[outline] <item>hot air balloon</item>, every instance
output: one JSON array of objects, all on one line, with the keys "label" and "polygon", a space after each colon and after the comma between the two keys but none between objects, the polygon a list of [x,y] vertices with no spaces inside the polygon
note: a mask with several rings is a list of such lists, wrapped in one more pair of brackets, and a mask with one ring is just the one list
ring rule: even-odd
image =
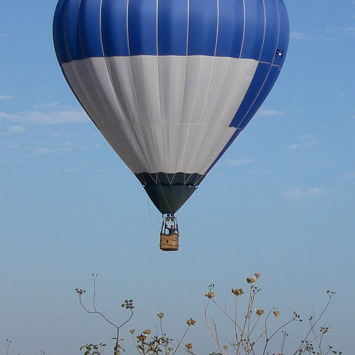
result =
[{"label": "hot air balloon", "polygon": [[288,17],[283,0],[59,0],[54,16],[53,33],[56,54],[63,73],[73,92],[88,115],[115,151],[136,176],[154,204],[163,216],[161,235],[161,250],[177,250],[179,233],[175,214],[193,193],[210,170],[250,121],[272,88],[278,76],[287,52],[289,30]]}]

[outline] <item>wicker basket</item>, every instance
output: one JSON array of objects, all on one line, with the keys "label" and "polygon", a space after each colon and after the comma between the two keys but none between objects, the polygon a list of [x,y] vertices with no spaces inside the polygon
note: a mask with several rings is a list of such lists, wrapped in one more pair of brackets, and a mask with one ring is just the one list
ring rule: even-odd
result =
[{"label": "wicker basket", "polygon": [[179,250],[179,234],[175,233],[166,234],[162,233],[160,235],[160,249],[164,251],[175,251]]}]

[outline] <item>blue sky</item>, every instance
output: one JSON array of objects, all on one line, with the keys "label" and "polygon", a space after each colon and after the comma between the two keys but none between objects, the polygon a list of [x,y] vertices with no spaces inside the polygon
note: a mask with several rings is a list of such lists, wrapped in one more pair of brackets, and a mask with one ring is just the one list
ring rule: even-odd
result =
[{"label": "blue sky", "polygon": [[[179,253],[163,253],[157,248],[161,216],[148,199],[138,181],[114,153],[82,110],[67,86],[56,60],[52,43],[51,27],[56,0],[3,0],[0,4],[0,263],[0,353],[6,353],[6,339],[11,339],[10,354],[32,355],[44,350],[48,355],[78,354],[80,345],[90,342],[109,342],[115,332],[99,319],[86,315],[77,302],[75,287],[91,289],[91,273],[99,273],[97,301],[100,308],[118,323],[126,316],[119,306],[125,298],[133,298],[136,306],[133,321],[121,333],[131,354],[128,329],[155,328],[157,312],[165,312],[168,333],[175,337],[183,332],[185,319],[192,317],[198,321],[190,336],[199,355],[215,350],[203,322],[204,293],[211,282],[215,283],[215,292],[221,300],[229,299],[231,287],[243,287],[245,277],[255,272],[262,272],[258,306],[279,308],[285,321],[294,309],[306,317],[314,311],[319,312],[326,301],[326,289],[333,289],[337,294],[321,325],[332,325],[328,341],[348,355],[354,348],[354,308],[355,164],[355,117],[353,60],[355,56],[355,0],[285,0],[290,19],[291,33],[288,56],[281,74],[272,92],[256,116],[207,177],[196,193],[177,214],[181,235],[181,247]],[[290,344],[299,338],[300,330],[291,328]],[[228,324],[221,321],[219,330],[228,332]]]}]

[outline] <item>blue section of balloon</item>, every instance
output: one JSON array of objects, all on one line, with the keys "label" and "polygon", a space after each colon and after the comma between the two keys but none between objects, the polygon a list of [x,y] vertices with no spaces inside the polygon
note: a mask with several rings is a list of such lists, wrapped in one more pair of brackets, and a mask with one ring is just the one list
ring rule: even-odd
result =
[{"label": "blue section of balloon", "polygon": [[140,55],[202,55],[253,59],[273,63],[276,49],[281,46],[285,52],[288,40],[288,21],[286,11],[282,0],[171,0],[60,0],[57,8],[54,25],[54,32],[57,54],[61,63],[92,57]]},{"label": "blue section of balloon", "polygon": [[[102,38],[102,47],[105,51],[105,55],[108,57],[115,56],[127,56],[128,54],[127,30],[126,21],[126,11],[127,5],[125,1],[109,0],[105,0],[102,5],[102,17],[106,20],[101,22]],[[114,32],[115,36],[111,36]]]},{"label": "blue section of balloon", "polygon": [[133,1],[129,3],[128,19],[129,43],[129,55],[133,56],[136,55],[157,55],[157,37],[156,32],[157,28],[156,23],[156,18],[157,12],[156,7],[157,3],[156,0],[146,0],[144,1]]},{"label": "blue section of balloon", "polygon": [[201,1],[193,0],[195,1],[190,1],[189,12],[189,34],[187,55],[199,55],[214,56],[216,44],[217,32],[217,1],[207,1],[203,7]]},{"label": "blue section of balloon", "polygon": [[184,16],[188,11],[188,2],[180,0],[173,0],[169,1],[163,1],[159,3],[158,22],[159,26],[158,27],[158,55],[170,55],[173,53],[179,56],[185,56],[187,52],[188,24],[188,17]]}]

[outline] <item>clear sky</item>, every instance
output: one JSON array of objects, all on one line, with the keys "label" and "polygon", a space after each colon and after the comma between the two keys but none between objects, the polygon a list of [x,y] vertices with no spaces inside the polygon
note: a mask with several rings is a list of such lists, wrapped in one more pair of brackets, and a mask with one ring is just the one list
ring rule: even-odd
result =
[{"label": "clear sky", "polygon": [[[56,0],[0,0],[0,351],[5,355],[7,338],[12,341],[9,354],[34,355],[43,351],[52,355],[79,354],[79,346],[89,342],[112,342],[113,329],[97,318],[87,315],[78,305],[75,287],[85,288],[90,302],[91,273],[98,273],[97,305],[116,322],[123,321],[126,313],[119,307],[125,298],[133,298],[136,306],[133,321],[121,331],[128,354],[133,354],[128,329],[155,328],[157,312],[165,312],[168,335],[176,337],[183,332],[185,319],[192,317],[198,321],[190,336],[197,354],[204,355],[216,350],[203,323],[204,294],[209,283],[215,283],[215,292],[222,302],[230,299],[230,287],[245,287],[245,277],[255,272],[261,272],[258,306],[279,308],[285,321],[294,310],[305,316],[319,312],[327,300],[326,289],[337,291],[335,299],[320,325],[331,325],[332,332],[326,341],[350,355],[355,347],[354,333],[355,253],[355,126],[354,81],[355,0],[285,0],[290,19],[291,32],[288,56],[278,82],[260,110],[241,135],[210,173],[193,196],[177,214],[181,233],[179,253],[162,253],[158,246],[161,215],[150,202],[138,181],[114,153],[84,113],[66,84],[54,54],[51,29]],[[300,331],[292,328],[289,339],[298,340]],[[221,321],[219,328],[222,334],[229,324]]]}]

